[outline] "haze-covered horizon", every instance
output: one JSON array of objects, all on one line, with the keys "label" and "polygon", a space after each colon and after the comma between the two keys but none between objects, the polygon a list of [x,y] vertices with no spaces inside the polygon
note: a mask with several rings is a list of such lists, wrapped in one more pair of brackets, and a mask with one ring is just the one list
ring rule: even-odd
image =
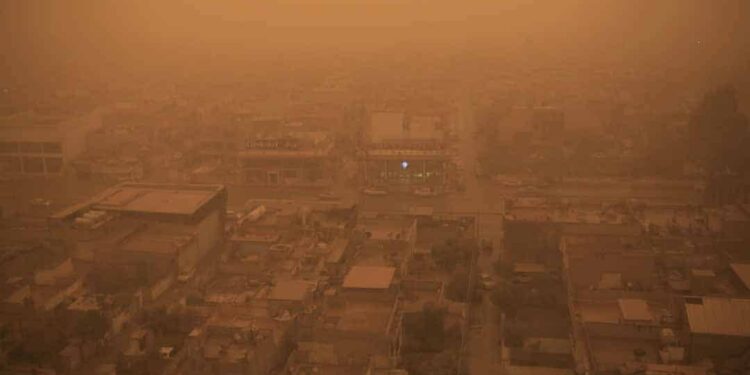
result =
[{"label": "haze-covered horizon", "polygon": [[5,2],[2,8],[3,64],[4,81],[19,84],[68,78],[114,80],[118,74],[129,76],[190,75],[194,71],[214,72],[217,76],[276,59],[294,56],[311,59],[341,55],[440,53],[461,57],[470,54],[500,57],[507,60],[532,60],[541,65],[553,65],[564,59],[574,62],[599,61],[685,66],[703,69],[724,69],[738,72],[747,71],[749,51],[746,35],[750,35],[750,3],[741,0],[711,1],[543,1],[521,0],[455,2],[451,1],[390,1],[291,0],[254,2],[240,1],[137,1],[124,2],[108,1],[35,2],[15,1]]}]

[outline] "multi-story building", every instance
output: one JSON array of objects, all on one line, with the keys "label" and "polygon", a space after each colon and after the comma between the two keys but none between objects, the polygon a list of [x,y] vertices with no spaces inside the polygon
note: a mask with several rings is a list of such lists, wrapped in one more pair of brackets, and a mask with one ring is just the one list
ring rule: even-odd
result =
[{"label": "multi-story building", "polygon": [[79,117],[71,117],[49,116],[26,112],[0,118],[0,174],[7,175],[23,175],[42,176],[59,175],[63,172],[66,165],[85,150],[85,135],[101,125],[101,115],[98,111]]},{"label": "multi-story building", "polygon": [[239,165],[241,169],[241,178],[243,183],[254,185],[323,186],[331,184],[332,166],[332,143],[325,132],[313,132],[291,131],[284,134],[264,135],[254,135],[247,138],[247,142],[237,155]]},{"label": "multi-story building", "polygon": [[452,179],[452,164],[445,120],[438,116],[422,116],[391,112],[381,112],[372,114],[368,127],[364,133],[363,146],[359,156],[361,165],[361,180],[364,185],[373,186],[383,186],[391,188],[400,188],[423,185],[435,187],[444,187]]},{"label": "multi-story building", "polygon": [[200,261],[223,241],[227,193],[222,185],[175,185],[124,183],[109,189],[87,201],[64,210],[51,217],[51,226],[62,241],[66,250],[75,263],[89,266],[94,269],[91,275],[94,286],[102,290],[147,288],[151,297],[156,297],[169,287],[179,276],[190,276]]}]

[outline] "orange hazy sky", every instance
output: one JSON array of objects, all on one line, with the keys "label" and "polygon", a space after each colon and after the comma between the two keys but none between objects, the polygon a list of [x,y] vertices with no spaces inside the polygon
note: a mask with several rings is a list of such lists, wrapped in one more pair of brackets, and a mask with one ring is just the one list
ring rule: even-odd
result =
[{"label": "orange hazy sky", "polygon": [[353,0],[73,0],[66,1],[2,0],[0,30],[3,36],[1,69],[5,76],[19,77],[31,74],[61,74],[67,70],[85,67],[124,69],[152,64],[168,65],[217,56],[247,58],[262,51],[272,50],[292,53],[296,50],[351,49],[374,49],[402,43],[438,46],[472,46],[490,48],[532,43],[538,48],[584,54],[612,51],[643,55],[684,53],[711,56],[719,61],[747,58],[750,29],[750,1],[744,0]]}]

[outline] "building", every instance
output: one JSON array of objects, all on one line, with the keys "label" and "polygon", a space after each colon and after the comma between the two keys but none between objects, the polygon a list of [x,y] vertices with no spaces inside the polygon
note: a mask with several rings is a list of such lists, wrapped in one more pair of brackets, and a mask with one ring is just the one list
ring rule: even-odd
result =
[{"label": "building", "polygon": [[407,275],[410,262],[413,256],[417,238],[417,220],[408,216],[396,216],[394,217],[379,217],[373,218],[363,217],[358,220],[356,228],[358,232],[363,233],[365,238],[354,263],[360,266],[380,266],[395,267],[399,275]]},{"label": "building", "polygon": [[703,359],[710,359],[721,363],[725,360],[732,357],[739,357],[745,354],[750,345],[750,323],[747,318],[750,314],[750,299],[744,299],[720,297],[686,297],[684,305],[687,322],[690,335],[690,353],[692,361],[699,361]]},{"label": "building", "polygon": [[601,295],[580,297],[571,307],[577,318],[575,333],[576,344],[583,351],[595,373],[607,373],[618,370],[630,362],[655,363],[681,363],[685,358],[685,339],[681,335],[669,303],[658,298],[648,299],[634,297],[613,298]]},{"label": "building", "polygon": [[288,372],[292,374],[306,374],[317,369],[318,373],[331,374],[366,374],[366,370],[376,363],[383,363],[385,368],[393,368],[397,362],[401,326],[398,318],[399,302],[397,298],[397,289],[394,279],[396,270],[392,267],[374,267],[354,266],[345,277],[339,293],[327,295],[326,310],[319,318],[300,324],[300,339],[297,350],[292,354],[287,365]]},{"label": "building", "polygon": [[150,296],[156,297],[167,288],[180,275],[189,276],[206,256],[223,242],[227,194],[223,185],[178,185],[123,183],[105,191],[87,201],[59,212],[50,217],[50,225],[55,234],[63,243],[66,251],[75,263],[93,267],[92,277],[95,285],[103,291],[129,287],[148,287]]},{"label": "building", "polygon": [[744,263],[731,263],[730,266],[733,276],[732,280],[739,290],[744,294],[750,293],[750,264]]},{"label": "building", "polygon": [[291,337],[293,333],[294,321],[280,321],[268,318],[260,318],[241,313],[218,313],[213,314],[204,325],[193,330],[187,341],[187,354],[189,358],[181,367],[182,373],[219,374],[267,374],[284,363],[291,347]]},{"label": "building", "polygon": [[557,266],[561,259],[559,250],[562,236],[569,235],[602,237],[631,237],[641,235],[642,227],[631,214],[621,207],[585,202],[564,202],[535,198],[517,198],[505,202],[504,227],[505,231],[504,242],[510,260],[517,262],[545,263]]},{"label": "building", "polygon": [[291,186],[322,186],[329,185],[332,181],[333,145],[326,132],[290,130],[282,133],[276,132],[272,134],[254,134],[247,137],[246,143],[237,154],[237,161],[241,170],[241,176],[242,182],[250,185]]},{"label": "building", "polygon": [[390,188],[407,187],[417,185],[425,185],[437,187],[443,187],[454,178],[445,122],[441,116],[420,116],[403,113],[380,112],[373,113],[363,139],[363,147],[360,153],[361,182],[367,186],[385,186]]},{"label": "building", "polygon": [[656,255],[651,251],[645,249],[627,237],[563,236],[560,247],[563,254],[563,262],[572,286],[576,289],[613,289],[618,290],[631,289],[648,290],[652,288],[657,280]]},{"label": "building", "polygon": [[0,118],[0,175],[12,175],[52,176],[60,175],[68,164],[85,150],[86,135],[91,131],[101,126],[101,115],[98,111],[79,117],[66,117],[42,115],[30,112],[25,112]]}]

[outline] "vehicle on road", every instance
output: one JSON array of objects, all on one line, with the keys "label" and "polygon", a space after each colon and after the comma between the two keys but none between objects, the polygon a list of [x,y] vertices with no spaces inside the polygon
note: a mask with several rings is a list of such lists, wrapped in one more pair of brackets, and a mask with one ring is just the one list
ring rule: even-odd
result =
[{"label": "vehicle on road", "polygon": [[334,193],[332,192],[324,192],[319,194],[318,195],[318,199],[324,201],[335,201],[340,199],[340,197]]},{"label": "vehicle on road", "polygon": [[492,276],[486,273],[481,273],[483,274],[480,274],[479,284],[482,289],[487,290],[491,290],[495,288],[497,284],[495,280],[492,277]]},{"label": "vehicle on road", "polygon": [[413,192],[415,195],[424,197],[428,197],[437,196],[438,194],[437,190],[431,187],[417,187]]},{"label": "vehicle on road", "polygon": [[496,182],[502,185],[502,186],[509,187],[519,187],[523,186],[523,181],[519,179],[511,177],[499,176],[497,176],[492,179]]},{"label": "vehicle on road", "polygon": [[521,275],[514,275],[511,280],[513,284],[526,284],[531,283],[533,279],[532,276],[524,274],[519,274]]},{"label": "vehicle on road", "polygon": [[194,267],[189,269],[181,271],[180,271],[177,278],[179,282],[184,283],[185,283],[192,279],[195,274],[196,270]]},{"label": "vehicle on road", "polygon": [[41,198],[35,198],[30,201],[30,205],[37,207],[50,207],[53,203],[49,200],[48,200]]},{"label": "vehicle on road", "polygon": [[534,186],[522,186],[516,191],[520,194],[541,194],[543,190],[539,188]]}]

